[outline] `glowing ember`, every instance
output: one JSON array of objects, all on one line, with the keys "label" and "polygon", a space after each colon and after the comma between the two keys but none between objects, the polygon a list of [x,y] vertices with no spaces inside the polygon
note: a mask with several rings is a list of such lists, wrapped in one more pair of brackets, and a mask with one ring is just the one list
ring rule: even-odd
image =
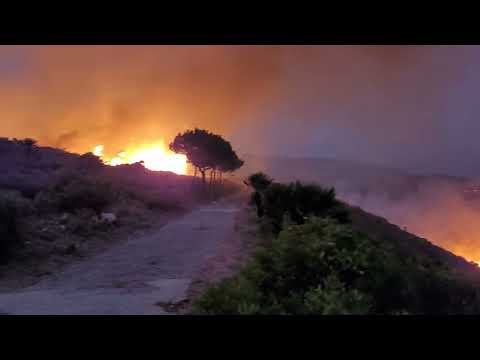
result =
[{"label": "glowing ember", "polygon": [[185,155],[176,154],[167,149],[163,141],[150,144],[137,146],[132,146],[110,158],[110,157],[104,155],[104,145],[98,145],[93,149],[93,153],[101,158],[104,163],[108,165],[115,166],[125,164],[132,164],[142,161],[145,167],[151,170],[158,171],[170,171],[179,174],[186,174],[187,168],[187,160]]}]

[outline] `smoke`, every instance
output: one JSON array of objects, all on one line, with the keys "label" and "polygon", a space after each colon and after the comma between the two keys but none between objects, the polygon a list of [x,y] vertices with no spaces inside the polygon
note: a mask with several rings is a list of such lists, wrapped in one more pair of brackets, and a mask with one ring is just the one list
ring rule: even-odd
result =
[{"label": "smoke", "polygon": [[425,238],[454,253],[476,262],[480,262],[480,225],[478,221],[480,214],[480,208],[477,200],[467,200],[459,190],[450,185],[437,182],[421,188],[420,191],[414,192],[399,200],[393,200],[383,194],[370,194],[366,196],[362,196],[358,193],[343,194],[343,198],[348,202],[358,206],[365,210],[383,217],[410,232]]},{"label": "smoke", "polygon": [[[476,46],[0,46],[0,134],[4,136],[37,138],[41,144],[56,146],[75,152],[88,152],[97,144],[105,144],[105,154],[110,156],[132,145],[164,139],[168,143],[178,132],[195,127],[205,128],[226,136],[241,154],[268,154],[280,156],[324,157],[374,163],[415,173],[480,176],[480,142],[476,139],[480,131],[478,94],[480,90],[480,48]],[[479,232],[474,221],[478,213],[452,190],[433,186],[404,200],[393,200],[380,194],[363,198],[358,194],[350,194],[352,201],[450,249],[477,254],[475,244]],[[353,181],[361,170],[355,169],[344,181]]]},{"label": "smoke", "polygon": [[[6,136],[33,136],[45,144],[62,146],[72,151],[84,152],[100,142],[115,151],[133,143],[151,141],[163,138],[168,141],[178,132],[196,126],[226,134],[243,119],[249,119],[261,107],[272,106],[267,103],[276,90],[275,82],[278,77],[277,49],[273,47],[258,48],[199,46],[53,46],[39,47],[3,47],[0,55],[7,54],[10,60],[0,65],[0,72],[9,74],[8,78],[0,78],[0,98],[3,103],[0,130]],[[14,70],[10,65],[16,58],[18,64]]]},{"label": "smoke", "polygon": [[[480,90],[480,81],[478,69],[480,57],[479,48],[474,46],[333,46],[303,48],[289,51],[284,54],[283,91],[274,107],[257,130],[257,138],[268,142],[261,150],[256,144],[265,144],[261,140],[252,144],[257,152],[303,156],[315,156],[371,162],[423,173],[439,173],[472,176],[479,174],[480,146],[476,138],[480,125],[477,119],[480,107],[474,95]],[[253,127],[244,130],[244,134],[253,132]]]}]

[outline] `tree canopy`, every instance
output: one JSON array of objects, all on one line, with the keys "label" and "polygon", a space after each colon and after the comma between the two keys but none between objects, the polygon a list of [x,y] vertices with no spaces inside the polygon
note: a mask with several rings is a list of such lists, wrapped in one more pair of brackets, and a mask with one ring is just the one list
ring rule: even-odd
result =
[{"label": "tree canopy", "polygon": [[221,173],[226,172],[232,172],[241,167],[245,163],[237,155],[229,142],[224,139],[219,135],[197,128],[177,135],[169,147],[173,152],[186,155],[188,161],[201,172],[203,181],[205,182],[205,173],[210,170],[214,173],[218,171]]}]

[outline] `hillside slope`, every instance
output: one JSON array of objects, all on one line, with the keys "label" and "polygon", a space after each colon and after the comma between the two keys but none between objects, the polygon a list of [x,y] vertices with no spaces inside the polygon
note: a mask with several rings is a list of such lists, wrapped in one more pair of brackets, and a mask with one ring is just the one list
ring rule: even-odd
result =
[{"label": "hillside slope", "polygon": [[422,238],[403,230],[398,226],[389,222],[385,219],[376,215],[367,212],[358,207],[350,207],[350,211],[352,222],[352,226],[357,230],[367,234],[371,237],[392,243],[398,249],[400,256],[410,257],[411,256],[421,256],[430,257],[439,262],[447,264],[452,270],[460,276],[476,284],[480,284],[480,267],[462,257],[457,255],[434,244],[427,239]]},{"label": "hillside slope", "polygon": [[259,218],[257,236],[263,245],[236,275],[208,289],[195,303],[194,312],[204,314],[384,314],[480,314],[480,268],[462,258],[404,230],[382,218],[371,214],[336,199],[334,191],[317,185],[298,182],[287,184],[273,182],[263,174],[254,174],[247,181],[254,190],[252,205]]},{"label": "hillside slope", "polygon": [[[200,179],[161,171],[150,171],[140,164],[122,165],[114,167],[105,165],[96,157],[91,154],[82,155],[69,153],[59,149],[37,146],[24,140],[0,139],[0,227],[0,289],[17,288],[33,284],[41,277],[60,271],[65,265],[96,254],[117,243],[142,233],[152,227],[159,227],[211,199],[206,196]],[[219,196],[235,190],[235,186],[226,181],[217,185],[215,195]]]},{"label": "hillside slope", "polygon": [[317,183],[323,186],[334,186],[339,199],[369,212],[383,217],[395,224],[446,249],[473,261],[480,261],[480,224],[477,220],[480,216],[480,188],[478,179],[431,174],[427,175],[412,174],[396,169],[375,165],[350,161],[316,158],[296,158],[247,156],[245,168],[241,170],[244,177],[256,171],[263,171],[279,182],[300,181]]}]

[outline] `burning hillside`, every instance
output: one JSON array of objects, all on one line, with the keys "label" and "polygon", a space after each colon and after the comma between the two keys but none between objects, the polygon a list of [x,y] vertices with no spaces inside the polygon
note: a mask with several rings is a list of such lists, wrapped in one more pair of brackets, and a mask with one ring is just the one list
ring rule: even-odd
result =
[{"label": "burning hillside", "polygon": [[187,172],[187,159],[185,155],[174,153],[167,148],[163,140],[157,142],[146,144],[128,146],[127,148],[111,156],[105,154],[105,145],[98,145],[92,150],[93,154],[101,158],[104,163],[108,165],[114,166],[126,164],[132,164],[142,162],[147,169],[155,171],[170,171],[180,175],[185,175]]}]

